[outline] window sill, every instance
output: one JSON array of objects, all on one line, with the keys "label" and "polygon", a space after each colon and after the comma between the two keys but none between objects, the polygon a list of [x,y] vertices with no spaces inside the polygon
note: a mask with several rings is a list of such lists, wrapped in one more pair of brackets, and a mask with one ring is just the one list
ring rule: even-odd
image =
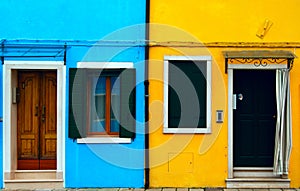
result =
[{"label": "window sill", "polygon": [[175,133],[190,134],[205,133],[211,133],[211,128],[200,128],[202,129],[196,128],[170,128],[164,127],[163,132],[164,133]]},{"label": "window sill", "polygon": [[116,144],[121,143],[130,143],[132,142],[131,138],[127,138],[111,137],[90,137],[86,138],[83,138],[77,139],[77,143],[80,144],[97,144],[114,143]]}]

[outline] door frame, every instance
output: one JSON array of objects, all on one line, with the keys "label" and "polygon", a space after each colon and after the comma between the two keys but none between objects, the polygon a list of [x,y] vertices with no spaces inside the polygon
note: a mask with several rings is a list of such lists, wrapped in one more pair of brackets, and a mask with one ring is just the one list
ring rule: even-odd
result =
[{"label": "door frame", "polygon": [[12,98],[13,94],[12,88],[17,86],[17,70],[25,69],[28,70],[57,70],[57,170],[56,168],[57,175],[61,177],[64,176],[65,147],[64,134],[65,136],[65,108],[66,86],[66,68],[63,61],[58,61],[10,61],[5,60],[3,67],[3,92],[7,92],[3,96],[3,163],[3,167],[4,179],[11,179],[14,173],[17,169],[17,147],[15,143],[17,138],[16,116],[17,110],[17,105],[12,102]]},{"label": "door frame", "polygon": [[253,64],[228,64],[227,68],[227,72],[228,82],[227,80],[228,86],[228,179],[230,179],[234,178],[233,153],[233,74],[234,70],[242,69],[255,70],[271,70],[282,69],[286,69],[288,68],[287,64],[273,64],[261,65],[257,66]]}]

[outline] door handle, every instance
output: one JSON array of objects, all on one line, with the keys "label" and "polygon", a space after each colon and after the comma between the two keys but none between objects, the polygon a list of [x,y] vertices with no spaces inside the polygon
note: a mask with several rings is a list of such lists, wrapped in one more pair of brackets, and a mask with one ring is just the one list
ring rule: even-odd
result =
[{"label": "door handle", "polygon": [[35,107],[35,116],[38,116],[39,106],[37,104]]},{"label": "door handle", "polygon": [[233,95],[232,99],[233,98],[232,102],[233,100],[232,105],[232,107],[235,111],[237,108],[237,99],[241,101],[243,100],[243,94],[241,93],[237,94],[233,94]]},{"label": "door handle", "polygon": [[44,123],[45,119],[46,107],[44,104],[42,107],[42,118],[41,118]]}]

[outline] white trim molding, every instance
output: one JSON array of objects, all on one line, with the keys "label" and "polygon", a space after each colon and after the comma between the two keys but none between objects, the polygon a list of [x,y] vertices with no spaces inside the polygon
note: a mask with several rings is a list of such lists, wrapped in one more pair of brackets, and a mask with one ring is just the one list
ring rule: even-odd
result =
[{"label": "white trim molding", "polygon": [[77,68],[82,68],[99,69],[108,69],[125,68],[132,68],[134,67],[132,62],[78,62],[77,64]]},{"label": "white trim molding", "polygon": [[227,73],[228,77],[228,178],[233,178],[233,104],[234,100],[232,99],[234,98],[233,93],[233,71],[232,69],[228,69]]},{"label": "white trim molding", "polygon": [[228,64],[227,70],[228,69],[247,69],[258,70],[262,70],[279,69],[286,69],[288,68],[287,64],[270,64],[263,66],[257,66],[253,64]]},{"label": "white trim molding", "polygon": [[111,137],[86,137],[88,138],[83,138],[77,139],[77,143],[82,144],[99,143],[132,143],[131,138],[127,138]]},{"label": "white trim molding", "polygon": [[13,83],[17,83],[17,70],[56,70],[57,72],[57,167],[56,172],[62,173],[64,177],[65,146],[64,138],[65,134],[65,109],[66,87],[66,71],[64,63],[60,61],[9,61],[5,60],[3,67],[3,92],[6,92],[3,95],[3,162],[3,168],[4,178],[10,174],[17,170],[16,160],[17,162],[16,153],[17,153],[15,144],[16,136],[17,136],[15,127],[13,127],[16,123],[16,107],[12,102],[12,91]]},{"label": "white trim molding", "polygon": [[229,64],[227,68],[228,86],[228,177],[226,180],[226,187],[229,188],[290,188],[290,180],[279,177],[274,175],[270,168],[254,168],[256,167],[238,168],[233,166],[233,121],[234,98],[233,93],[233,76],[234,70],[248,69],[249,70],[273,70],[287,68],[287,64],[270,64],[265,66],[257,67],[252,64]]},{"label": "white trim molding", "polygon": [[[211,80],[212,72],[211,74],[212,57],[210,56],[164,56],[164,102],[163,100],[164,106],[164,112],[163,133],[193,133],[191,134],[198,133],[211,133]],[[207,83],[206,92],[206,128],[169,128],[168,125],[168,97],[169,75],[169,61],[206,61],[206,79]]]}]

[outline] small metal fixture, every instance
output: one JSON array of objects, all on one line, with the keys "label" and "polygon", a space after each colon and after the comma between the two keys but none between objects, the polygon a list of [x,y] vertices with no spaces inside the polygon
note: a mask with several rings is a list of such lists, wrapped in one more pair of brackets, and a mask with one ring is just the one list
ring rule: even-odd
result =
[{"label": "small metal fixture", "polygon": [[232,102],[232,106],[235,111],[236,109],[236,94],[235,95],[234,93],[232,98],[233,98]]},{"label": "small metal fixture", "polygon": [[15,104],[17,103],[17,87],[13,87],[12,90],[12,103]]},{"label": "small metal fixture", "polygon": [[273,22],[268,19],[267,18],[264,22],[259,28],[256,34],[256,36],[262,39],[264,38],[266,34],[270,29],[273,24]]},{"label": "small metal fixture", "polygon": [[216,110],[216,123],[223,123],[223,110]]},{"label": "small metal fixture", "polygon": [[238,94],[238,98],[241,102],[243,99],[243,94],[239,93],[241,94]]}]

